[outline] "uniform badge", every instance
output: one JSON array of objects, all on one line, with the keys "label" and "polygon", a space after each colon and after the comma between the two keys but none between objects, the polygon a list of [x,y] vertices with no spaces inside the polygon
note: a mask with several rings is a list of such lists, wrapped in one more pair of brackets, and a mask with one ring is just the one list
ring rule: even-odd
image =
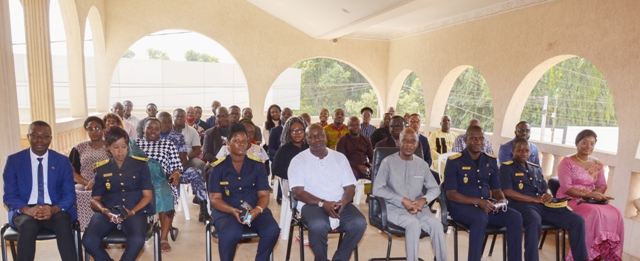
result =
[{"label": "uniform badge", "polygon": [[522,190],[524,186],[522,182],[520,182],[518,186],[520,190]]},{"label": "uniform badge", "polygon": [[105,184],[107,190],[110,190],[111,186],[111,185],[108,180]]},{"label": "uniform badge", "polygon": [[521,177],[524,176],[524,173],[520,172],[519,173],[515,173],[516,178],[517,177]]},{"label": "uniform badge", "polygon": [[464,166],[463,165],[462,170],[471,170],[471,167],[469,166]]},{"label": "uniform badge", "polygon": [[230,196],[230,192],[228,188],[225,187],[225,192],[226,196]]},{"label": "uniform badge", "polygon": [[466,184],[468,182],[468,178],[466,173],[464,179],[463,177],[463,182]]}]

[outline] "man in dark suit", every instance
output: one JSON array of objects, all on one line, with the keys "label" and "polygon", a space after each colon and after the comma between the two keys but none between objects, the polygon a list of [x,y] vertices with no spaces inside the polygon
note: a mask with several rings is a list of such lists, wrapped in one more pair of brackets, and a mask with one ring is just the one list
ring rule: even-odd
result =
[{"label": "man in dark suit", "polygon": [[52,139],[51,128],[45,121],[35,121],[29,126],[28,133],[29,148],[9,156],[3,173],[4,187],[3,201],[8,209],[9,224],[20,232],[18,239],[18,260],[34,260],[37,233],[41,229],[48,229],[55,233],[59,252],[62,260],[77,260],[74,240],[70,226],[71,222],[76,220],[77,214],[74,206],[76,198],[72,168],[67,157],[48,149]]}]

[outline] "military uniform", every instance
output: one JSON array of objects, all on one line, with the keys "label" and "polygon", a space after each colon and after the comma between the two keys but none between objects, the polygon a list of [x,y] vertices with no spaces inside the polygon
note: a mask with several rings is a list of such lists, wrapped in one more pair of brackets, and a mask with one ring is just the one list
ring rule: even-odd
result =
[{"label": "military uniform", "polygon": [[[470,229],[468,260],[480,260],[482,256],[483,240],[487,225],[507,228],[508,260],[522,260],[522,218],[519,212],[508,208],[506,212],[500,210],[496,213],[487,213],[480,208],[473,205],[459,203],[451,201],[450,215],[456,221],[468,225]],[[500,178],[498,172],[496,156],[486,153],[481,153],[477,162],[472,159],[467,150],[464,150],[460,153],[450,156],[445,168],[444,191],[454,190],[463,195],[474,198],[487,199],[491,198],[491,190],[500,189]]]},{"label": "military uniform", "polygon": [[[119,205],[131,210],[136,206],[143,197],[143,190],[153,191],[149,168],[147,164],[147,158],[127,156],[120,168],[113,159],[103,161],[93,164],[96,173],[92,196],[101,196],[102,205],[106,208],[111,208]],[[135,260],[144,245],[147,219],[147,215],[156,213],[152,203],[137,211],[135,215],[129,217],[121,223],[122,232],[127,236],[127,246],[120,260]],[[92,255],[95,260],[112,260],[101,244],[101,239],[113,231],[117,229],[117,224],[110,222],[110,218],[99,212],[95,212],[83,236],[82,243],[88,253]]]},{"label": "military uniform", "polygon": [[[258,191],[268,191],[270,187],[267,174],[263,163],[258,159],[251,159],[246,155],[240,173],[236,171],[232,163],[231,157],[227,156],[218,160],[212,164],[213,167],[210,173],[208,182],[209,186],[209,193],[221,193],[223,201],[233,207],[239,209],[244,202],[255,208],[258,201]],[[219,232],[219,243],[218,245],[221,261],[233,260],[235,255],[237,245],[241,238],[245,225],[238,222],[234,215],[216,210],[212,207],[212,223]],[[270,210],[266,207],[251,223],[251,229],[258,233],[260,237],[256,258],[256,260],[268,260],[269,256],[273,250],[279,236],[280,230]]]},{"label": "military uniform", "polygon": [[[569,231],[569,237],[574,260],[587,260],[588,258],[586,247],[584,221],[580,215],[572,212],[569,208],[564,206],[548,207],[540,203],[523,202],[514,200],[509,200],[509,207],[513,208],[521,213],[525,230],[525,260],[539,260],[537,245],[541,232],[541,222],[545,222]],[[511,161],[507,161],[502,164],[500,171],[502,189],[511,189],[521,194],[536,198],[541,196],[548,191],[548,185],[543,176],[539,166],[531,162],[527,162],[525,166],[517,162]]]}]

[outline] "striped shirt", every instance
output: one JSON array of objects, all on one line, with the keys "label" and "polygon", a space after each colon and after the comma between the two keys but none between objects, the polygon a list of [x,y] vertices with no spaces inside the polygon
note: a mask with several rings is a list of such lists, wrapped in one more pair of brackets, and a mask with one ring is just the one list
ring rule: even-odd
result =
[{"label": "striped shirt", "polygon": [[376,129],[376,127],[370,124],[365,125],[364,123],[361,123],[360,134],[368,138],[369,140],[371,137],[371,136]]}]

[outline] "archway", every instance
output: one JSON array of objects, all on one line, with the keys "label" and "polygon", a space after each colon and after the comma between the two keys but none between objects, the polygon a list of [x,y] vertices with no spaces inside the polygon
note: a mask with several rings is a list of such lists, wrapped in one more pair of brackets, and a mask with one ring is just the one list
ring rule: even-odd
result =
[{"label": "archway", "polygon": [[[470,120],[475,118],[479,120],[485,132],[492,132],[493,128],[493,103],[490,91],[484,78],[476,68],[466,65],[457,67],[448,74],[443,81],[443,84],[451,84],[449,88],[443,113],[434,118],[432,113],[431,124],[437,126],[433,121],[439,121],[442,115],[449,115],[451,118],[451,128],[466,129]],[[436,97],[437,101],[439,96],[443,90],[438,90]],[[434,101],[434,111],[437,108]]]},{"label": "archway", "polygon": [[282,107],[288,107],[294,110],[294,115],[302,113],[308,113],[313,116],[317,116],[322,108],[326,108],[330,111],[339,108],[344,108],[346,116],[359,116],[362,107],[371,107],[376,116],[379,110],[379,98],[374,87],[363,73],[352,65],[340,60],[321,57],[323,58],[312,58],[300,61],[285,70],[272,85],[265,100],[264,111],[272,104],[278,104]]},{"label": "archway", "polygon": [[425,112],[425,104],[424,95],[421,82],[420,80],[414,72],[410,72],[406,77],[403,82],[402,86],[396,107],[396,112],[398,115],[402,115],[405,113],[413,114],[414,113],[418,113],[424,120]]}]

